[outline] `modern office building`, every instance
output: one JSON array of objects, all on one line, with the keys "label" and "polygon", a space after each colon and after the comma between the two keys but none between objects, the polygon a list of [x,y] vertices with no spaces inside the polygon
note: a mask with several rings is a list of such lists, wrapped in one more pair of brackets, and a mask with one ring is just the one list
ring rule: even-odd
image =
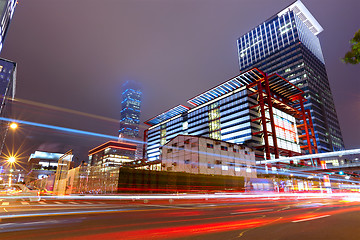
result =
[{"label": "modern office building", "polygon": [[292,4],[277,14],[273,16],[245,34],[237,40],[239,62],[240,70],[244,72],[255,67],[269,74],[277,73],[285,78],[305,92],[305,97],[307,101],[304,104],[305,109],[310,110],[314,126],[316,141],[319,152],[336,151],[344,149],[344,145],[332,95],[326,71],[324,58],[322,52],[319,39],[317,35],[324,30],[318,22],[300,0]]},{"label": "modern office building", "polygon": [[139,84],[132,81],[128,81],[123,84],[122,89],[123,87],[121,107],[119,137],[122,138],[138,138],[139,136],[140,113],[141,103],[141,97],[142,93]]},{"label": "modern office building", "polygon": [[[268,75],[255,68],[243,73],[187,101],[193,108],[180,105],[152,118],[145,122],[149,127],[147,131],[147,157],[149,161],[156,161],[160,159],[162,147],[178,135],[185,135],[200,136],[235,144],[244,144],[255,149],[256,159],[265,159],[278,158],[282,156],[291,156],[300,155],[306,151],[313,153],[317,153],[316,142],[314,138],[314,132],[309,111],[305,110],[304,105],[305,100],[303,96],[304,92],[277,74]],[[304,123],[298,124],[301,119]],[[302,140],[306,138],[305,144]]]},{"label": "modern office building", "polygon": [[161,161],[163,171],[184,172],[196,174],[224,175],[235,176],[241,176],[251,178],[256,178],[255,153],[251,148],[242,145],[230,143],[205,137],[186,135],[178,135],[165,144],[162,148]]},{"label": "modern office building", "polygon": [[5,38],[9,28],[10,22],[12,18],[17,2],[17,0],[0,0],[0,15],[1,19],[0,28],[1,26],[0,33],[0,52],[1,52]]},{"label": "modern office building", "polygon": [[89,166],[98,166],[105,169],[109,167],[120,167],[122,164],[134,161],[135,159],[135,154],[137,146],[138,145],[126,142],[109,141],[101,145],[96,147],[89,151],[89,163],[88,161]]},{"label": "modern office building", "polygon": [[[26,183],[29,183],[35,180],[45,178],[56,173],[58,167],[58,163],[59,159],[65,154],[59,153],[55,153],[39,151],[34,151],[36,152],[31,154],[28,160],[27,169],[28,172],[25,178]],[[65,159],[66,161],[70,161],[73,167],[73,164],[72,159],[73,155],[68,155]]]},{"label": "modern office building", "polygon": [[[11,118],[11,111],[12,107],[11,106],[15,96],[16,76],[17,64],[14,62],[0,58],[0,99],[1,103],[0,108],[0,117],[5,118]],[[9,122],[4,120],[0,120],[0,155],[2,154],[3,146],[4,148],[5,141],[9,126]]]}]

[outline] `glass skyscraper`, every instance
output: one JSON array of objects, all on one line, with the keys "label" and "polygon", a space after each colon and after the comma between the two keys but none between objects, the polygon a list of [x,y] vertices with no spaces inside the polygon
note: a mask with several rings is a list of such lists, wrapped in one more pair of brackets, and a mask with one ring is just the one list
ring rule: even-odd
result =
[{"label": "glass skyscraper", "polygon": [[317,145],[319,152],[336,151],[344,149],[344,145],[332,95],[326,71],[324,58],[322,52],[319,40],[317,36],[323,29],[316,19],[315,19],[301,1],[296,1],[284,10],[275,15],[240,37],[237,41],[240,71],[244,72],[255,67],[268,74],[277,73],[285,78],[305,92],[305,108],[310,110],[314,128]]},{"label": "glass skyscraper", "polygon": [[[4,59],[0,59],[0,92],[1,100],[0,113],[0,117],[10,117],[11,109],[11,101],[15,98],[16,68],[16,63]],[[0,0],[0,52],[1,52],[5,38],[9,28],[10,22],[12,18],[17,2],[16,0]],[[0,155],[1,155],[9,125],[7,121],[0,120]]]},{"label": "glass skyscraper", "polygon": [[[11,118],[11,103],[15,96],[16,76],[16,63],[4,59],[0,59],[0,95],[1,99],[0,112],[0,117],[5,118]],[[0,120],[0,155],[1,155],[5,141],[9,125],[8,121]]]},{"label": "glass skyscraper", "polygon": [[0,0],[0,13],[1,19],[0,28],[1,26],[0,33],[0,51],[2,49],[6,34],[8,30],[9,26],[11,20],[15,9],[16,3],[18,1],[14,0]]},{"label": "glass skyscraper", "polygon": [[123,87],[120,119],[120,123],[119,138],[138,138],[139,136],[140,111],[141,103],[141,98],[142,94],[140,86],[138,83],[132,81],[128,81],[123,84],[122,89]]}]

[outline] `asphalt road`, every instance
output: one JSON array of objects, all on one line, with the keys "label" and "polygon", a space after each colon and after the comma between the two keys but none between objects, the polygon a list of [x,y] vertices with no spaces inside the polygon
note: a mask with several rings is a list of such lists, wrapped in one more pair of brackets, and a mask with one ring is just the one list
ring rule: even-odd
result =
[{"label": "asphalt road", "polygon": [[330,198],[269,197],[262,198],[230,199],[169,200],[97,200],[88,199],[84,200],[44,199],[38,202],[30,202],[25,200],[11,201],[7,199],[0,200],[0,239],[125,239],[254,239],[258,240],[291,239],[348,239],[360,240],[360,202],[356,199]]}]

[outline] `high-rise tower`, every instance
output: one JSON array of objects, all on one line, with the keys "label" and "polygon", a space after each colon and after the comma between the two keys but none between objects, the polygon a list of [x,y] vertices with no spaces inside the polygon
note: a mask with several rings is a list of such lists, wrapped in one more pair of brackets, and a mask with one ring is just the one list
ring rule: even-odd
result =
[{"label": "high-rise tower", "polygon": [[[9,61],[5,59],[0,59],[0,96],[1,100],[0,111],[0,117],[4,117],[8,118],[11,117],[11,103],[15,96],[16,74],[16,63]],[[17,0],[0,0],[0,53],[6,36],[15,8]],[[9,124],[7,121],[0,120],[0,156],[4,146]]]},{"label": "high-rise tower", "polygon": [[0,0],[0,16],[1,20],[0,27],[1,27],[0,32],[0,51],[1,51],[9,26],[11,20],[15,9],[16,3],[18,1],[14,0]]},{"label": "high-rise tower", "polygon": [[312,15],[302,2],[298,0],[280,12],[240,37],[237,41],[240,70],[243,72],[255,67],[269,74],[278,73],[305,92],[305,98],[308,100],[305,103],[305,109],[309,109],[312,117],[316,140],[319,152],[336,151],[344,149],[344,145],[332,95],[326,71],[325,64],[319,40],[317,36],[323,29],[316,19]]},{"label": "high-rise tower", "polygon": [[119,138],[139,138],[140,109],[141,105],[141,96],[142,94],[140,86],[136,82],[128,81],[123,84],[122,101],[121,106],[120,123]]},{"label": "high-rise tower", "polygon": [[[11,105],[13,100],[15,96],[16,76],[17,63],[13,62],[0,58],[0,113],[0,117],[5,118],[11,118],[11,109],[12,111]],[[4,146],[7,133],[8,132],[9,122],[7,121],[0,120],[0,156]]]}]

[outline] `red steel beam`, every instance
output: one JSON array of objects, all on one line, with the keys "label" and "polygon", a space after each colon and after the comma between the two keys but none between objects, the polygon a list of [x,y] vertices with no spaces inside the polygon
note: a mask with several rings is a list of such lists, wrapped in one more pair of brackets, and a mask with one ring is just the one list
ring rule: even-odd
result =
[{"label": "red steel beam", "polygon": [[277,143],[276,130],[274,120],[272,104],[271,98],[271,94],[268,78],[266,73],[264,80],[266,94],[268,95],[267,100],[269,114],[270,122],[272,133],[272,137],[273,141],[275,158],[279,158],[279,151]]}]

